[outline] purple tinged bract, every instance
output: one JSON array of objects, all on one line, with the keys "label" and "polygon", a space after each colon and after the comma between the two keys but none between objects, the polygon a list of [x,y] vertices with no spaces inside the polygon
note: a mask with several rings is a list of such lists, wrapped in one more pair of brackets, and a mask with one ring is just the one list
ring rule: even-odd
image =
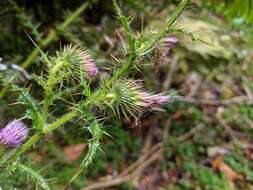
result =
[{"label": "purple tinged bract", "polygon": [[28,129],[21,121],[15,120],[13,121],[8,123],[5,128],[0,129],[0,144],[1,144],[7,147],[15,147],[19,145],[27,138],[28,134]]},{"label": "purple tinged bract", "polygon": [[149,108],[155,108],[161,106],[162,106],[171,102],[171,98],[169,96],[162,94],[164,93],[158,94],[153,94],[145,92],[143,92],[140,94],[140,98],[144,101],[142,102],[145,102],[144,107]]}]

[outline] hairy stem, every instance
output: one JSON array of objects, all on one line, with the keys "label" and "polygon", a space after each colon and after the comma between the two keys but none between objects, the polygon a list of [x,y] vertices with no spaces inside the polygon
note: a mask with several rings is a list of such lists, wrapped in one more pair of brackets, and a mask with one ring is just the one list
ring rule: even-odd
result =
[{"label": "hairy stem", "polygon": [[[38,132],[36,133],[17,150],[17,152],[10,157],[10,161],[14,161],[21,155],[25,152],[37,142],[41,139],[47,134],[52,132],[67,122],[80,115],[80,113],[77,109],[73,111],[71,111],[63,116],[59,119],[51,124],[43,128],[42,132]],[[109,80],[107,84],[110,84],[126,73],[130,67],[134,64],[136,60],[138,55],[137,55],[135,50],[133,44],[129,44],[130,50],[129,48],[129,53],[126,59],[123,63],[123,65],[119,70],[114,73],[113,77]],[[164,36],[180,15],[190,1],[191,0],[182,0],[182,2],[169,19],[164,29],[160,31],[154,40],[158,40]],[[65,27],[78,15],[84,10],[87,5],[86,2],[85,4],[79,8],[75,15],[71,17],[61,25],[60,29],[63,29]],[[56,33],[49,38],[50,39],[45,39],[44,43],[50,43],[50,41],[54,39],[56,35]],[[90,102],[88,101],[83,104],[86,108],[90,103],[95,105],[95,102]],[[91,152],[93,153],[97,151],[98,146],[94,146]],[[97,137],[96,141],[94,141],[93,145],[98,144],[99,137],[98,139]],[[87,156],[89,159],[93,157],[93,155],[92,154]],[[22,66],[28,66],[31,62],[28,63]],[[32,52],[36,57],[37,53]],[[133,35],[131,39],[133,39],[134,41],[134,39]],[[86,167],[85,163],[83,167]]]},{"label": "hairy stem", "polygon": [[124,62],[123,61],[123,66],[117,71],[115,73],[112,77],[108,82],[107,85],[110,85],[121,76],[125,74],[126,72],[127,74],[128,69],[133,65],[135,60],[136,60],[137,57],[136,54],[130,54],[129,58]]},{"label": "hairy stem", "polygon": [[75,117],[78,116],[79,112],[78,110],[73,110],[75,111],[72,111],[66,114],[61,118],[55,122],[48,126],[44,128],[43,133],[47,134],[47,133],[51,132],[59,127],[68,121],[69,121]]}]

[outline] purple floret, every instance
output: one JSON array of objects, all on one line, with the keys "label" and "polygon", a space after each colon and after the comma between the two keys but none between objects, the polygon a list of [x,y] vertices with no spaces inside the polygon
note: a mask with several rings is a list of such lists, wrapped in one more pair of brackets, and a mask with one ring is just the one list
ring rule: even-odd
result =
[{"label": "purple floret", "polygon": [[8,123],[6,127],[2,128],[0,131],[0,144],[1,144],[7,147],[15,147],[22,143],[27,137],[28,135],[28,130],[26,126],[20,121],[16,120],[13,121]]},{"label": "purple floret", "polygon": [[170,97],[163,94],[154,94],[154,95],[147,93],[145,93],[142,97],[143,101],[146,103],[146,107],[150,107],[151,105],[151,107],[162,106],[171,102],[171,98]]},{"label": "purple floret", "polygon": [[95,60],[93,60],[93,59],[89,57],[86,61],[85,59],[84,65],[84,69],[86,73],[87,73],[89,77],[93,77],[97,75],[99,71],[96,65]]}]

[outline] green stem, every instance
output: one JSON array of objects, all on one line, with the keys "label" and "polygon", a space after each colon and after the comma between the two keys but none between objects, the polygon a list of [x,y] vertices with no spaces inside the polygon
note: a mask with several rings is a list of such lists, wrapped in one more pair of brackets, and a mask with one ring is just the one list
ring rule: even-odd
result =
[{"label": "green stem", "polygon": [[41,139],[44,135],[43,133],[36,133],[27,141],[26,142],[26,143],[21,146],[18,150],[10,159],[10,161],[15,161],[19,156],[30,148],[33,144]]},{"label": "green stem", "polygon": [[[68,121],[78,116],[80,112],[77,109],[66,114],[61,118],[55,122],[44,128],[43,132],[39,132],[34,134],[26,143],[22,145],[18,151],[10,158],[10,162],[15,160],[21,155],[25,152],[34,144],[44,137],[44,135],[49,133],[60,127],[62,125]],[[129,57],[125,63],[114,75],[109,82],[110,83],[111,83],[125,73],[134,62],[136,59],[136,57],[135,53],[130,53]],[[183,0],[180,5],[172,15],[167,23],[166,28],[168,29],[175,21],[182,12],[190,0]],[[164,35],[164,30],[158,34],[160,34],[160,36]]]},{"label": "green stem", "polygon": [[49,91],[45,91],[45,97],[43,107],[43,117],[45,121],[47,120],[48,112],[48,110],[51,98],[51,93],[50,95]]},{"label": "green stem", "polygon": [[75,110],[73,111],[72,111],[66,114],[61,118],[55,122],[48,126],[44,128],[43,133],[47,134],[47,133],[51,132],[59,127],[68,121],[69,121],[75,117],[78,116],[79,112],[80,111]]},{"label": "green stem", "polygon": [[137,56],[132,54],[131,54],[128,59],[124,62],[123,61],[123,66],[117,71],[115,73],[112,77],[108,82],[107,85],[110,85],[117,79],[121,76],[125,74],[123,73],[126,73],[131,66],[133,65],[135,60],[136,60]]},{"label": "green stem", "polygon": [[44,137],[44,135],[49,133],[60,127],[60,126],[69,121],[75,117],[78,116],[79,112],[76,110],[74,110],[65,115],[61,118],[55,122],[44,128],[43,132],[38,132],[33,135],[28,141],[21,146],[15,154],[11,157],[9,161],[14,161],[21,155],[25,152],[33,145],[37,142]]},{"label": "green stem", "polygon": [[54,65],[52,69],[49,70],[48,78],[45,91],[45,94],[43,108],[43,112],[44,120],[47,120],[48,110],[51,102],[53,90],[54,87],[58,81],[56,80],[57,78],[57,74],[61,69],[65,69],[62,67],[67,67],[68,63],[67,61],[59,61]]},{"label": "green stem", "polygon": [[178,18],[182,13],[190,1],[191,0],[182,0],[181,2],[174,12],[172,14],[166,24],[166,25],[163,30],[160,31],[157,35],[155,39],[155,43],[156,42],[166,35],[168,31],[172,26]]},{"label": "green stem", "polygon": [[28,56],[26,60],[21,64],[21,67],[26,68],[30,66],[30,65],[39,53],[40,53],[41,49],[42,49],[49,45],[52,41],[56,40],[57,36],[57,34],[55,30],[51,30],[46,38],[42,40],[39,44],[39,46],[36,46]]},{"label": "green stem", "polygon": [[0,99],[2,99],[7,91],[10,89],[11,85],[10,84],[6,84],[8,85],[5,85],[2,89],[0,93]]}]

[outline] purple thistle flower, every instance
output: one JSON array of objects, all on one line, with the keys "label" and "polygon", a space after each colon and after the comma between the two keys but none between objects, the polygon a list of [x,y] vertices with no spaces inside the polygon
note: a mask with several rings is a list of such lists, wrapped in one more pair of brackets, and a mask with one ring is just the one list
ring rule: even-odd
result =
[{"label": "purple thistle flower", "polygon": [[7,147],[15,147],[22,143],[27,137],[28,135],[28,130],[26,126],[21,122],[17,120],[15,120],[13,121],[8,123],[6,127],[2,128],[0,131],[0,144],[1,144]]}]

